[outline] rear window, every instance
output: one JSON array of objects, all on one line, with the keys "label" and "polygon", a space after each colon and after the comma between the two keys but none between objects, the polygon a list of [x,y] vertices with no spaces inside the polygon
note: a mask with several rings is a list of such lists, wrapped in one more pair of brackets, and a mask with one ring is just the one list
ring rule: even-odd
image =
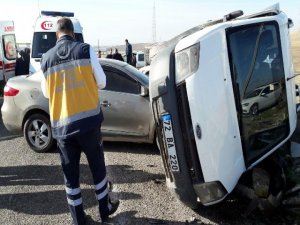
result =
[{"label": "rear window", "polygon": [[14,34],[10,34],[8,35],[4,35],[3,38],[3,46],[5,58],[9,60],[13,60],[16,59],[17,52],[16,51],[16,47],[15,36]]},{"label": "rear window", "polygon": [[[50,49],[55,46],[57,40],[56,37],[56,33],[54,32],[35,32],[34,34],[32,46],[32,58],[41,58],[43,54],[47,52]],[[83,38],[82,34],[78,33],[75,33],[75,37],[77,41],[82,42],[83,42]]]},{"label": "rear window", "polygon": [[144,54],[138,54],[138,61],[144,61]]}]

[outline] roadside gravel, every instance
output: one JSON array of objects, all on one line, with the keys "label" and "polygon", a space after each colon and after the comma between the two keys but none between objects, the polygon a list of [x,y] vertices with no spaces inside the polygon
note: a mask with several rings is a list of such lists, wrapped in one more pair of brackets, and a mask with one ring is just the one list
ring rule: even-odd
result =
[{"label": "roadside gravel", "polygon": [[[176,225],[197,224],[268,224],[258,212],[245,219],[242,215],[246,208],[246,203],[231,198],[220,204],[209,207],[201,207],[196,211],[191,210],[179,202],[168,190],[165,185],[163,170],[160,156],[153,145],[120,143],[104,143],[106,161],[109,179],[114,182],[114,191],[111,197],[120,199],[121,203],[119,209],[112,220],[113,224],[127,225],[162,224]],[[40,154],[35,153],[27,147],[24,139],[22,137],[0,142],[0,225],[30,225],[71,224],[71,221],[66,201],[58,153],[54,150],[48,153]],[[83,156],[81,162],[81,186],[85,210],[92,218],[92,224],[100,224],[98,211],[93,189],[92,181],[86,158]],[[282,217],[271,219],[278,222],[273,224],[282,224]]]},{"label": "roadside gravel", "polygon": [[[195,211],[186,207],[173,196],[166,187],[164,173],[159,153],[155,146],[144,144],[116,143],[104,142],[108,178],[115,184],[112,197],[120,199],[121,203],[118,210],[111,220],[112,224],[123,225],[148,225],[157,224],[170,225],[207,224],[237,225],[244,224],[248,225],[277,224],[298,224],[290,219],[290,215],[279,209],[273,215],[264,215],[257,211],[246,218],[243,215],[248,204],[231,196],[225,202],[209,207],[201,207]],[[66,200],[58,152],[55,149],[47,153],[38,154],[29,149],[23,137],[9,137],[8,133],[3,132],[3,125],[0,119],[0,145],[0,225],[68,225],[72,224]],[[89,224],[100,224],[98,210],[93,188],[91,175],[84,154],[81,160],[81,188],[86,213],[91,216],[92,220]]]}]

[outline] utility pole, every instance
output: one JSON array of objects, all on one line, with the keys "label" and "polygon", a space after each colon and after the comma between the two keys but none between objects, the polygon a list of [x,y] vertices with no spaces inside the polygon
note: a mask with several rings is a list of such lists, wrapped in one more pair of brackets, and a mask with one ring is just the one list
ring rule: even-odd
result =
[{"label": "utility pole", "polygon": [[153,2],[153,11],[152,26],[152,42],[155,43],[156,43],[156,11],[155,4],[155,0]]}]

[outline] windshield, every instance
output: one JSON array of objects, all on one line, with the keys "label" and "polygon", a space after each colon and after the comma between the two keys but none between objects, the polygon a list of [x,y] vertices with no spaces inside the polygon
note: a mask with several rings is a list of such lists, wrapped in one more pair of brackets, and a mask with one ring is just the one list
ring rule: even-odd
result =
[{"label": "windshield", "polygon": [[[50,49],[55,46],[56,42],[56,33],[54,32],[35,32],[34,34],[32,46],[32,58],[41,58],[43,54],[47,52]],[[81,33],[75,33],[75,37],[77,41],[82,42],[83,42],[83,37]]]},{"label": "windshield", "polygon": [[144,61],[144,54],[139,54],[138,57],[138,61]]}]

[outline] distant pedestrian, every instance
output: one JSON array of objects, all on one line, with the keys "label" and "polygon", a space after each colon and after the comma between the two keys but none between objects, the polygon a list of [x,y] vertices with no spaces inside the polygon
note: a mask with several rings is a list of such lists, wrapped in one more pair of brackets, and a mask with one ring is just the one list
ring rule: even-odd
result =
[{"label": "distant pedestrian", "polygon": [[126,49],[126,60],[128,64],[132,64],[132,46],[129,42],[128,39],[125,39]]},{"label": "distant pedestrian", "polygon": [[101,124],[103,120],[103,116],[99,99],[99,89],[105,88],[106,82],[106,77],[93,49],[89,44],[78,42],[74,39],[74,29],[72,21],[68,18],[63,17],[57,21],[57,30],[56,35],[58,38],[56,45],[44,54],[41,61],[41,68],[44,74],[41,86],[43,93],[49,100],[49,107],[52,131],[53,136],[57,141],[65,183],[65,187],[69,208],[75,225],[86,225],[86,219],[83,207],[81,193],[79,178],[80,160],[81,152],[85,153],[92,174],[95,187],[96,198],[98,201],[99,209],[102,222],[108,219],[108,216],[114,213],[117,209],[119,205],[119,201],[112,202],[109,196],[109,191],[101,135]]},{"label": "distant pedestrian", "polygon": [[112,58],[117,60],[124,61],[124,60],[121,54],[119,53],[117,48],[115,48],[115,52],[112,57]]},{"label": "distant pedestrian", "polygon": [[16,59],[16,63],[15,74],[18,75],[25,75],[29,74],[30,55],[30,50],[29,48],[25,48],[25,49],[20,51],[19,54],[21,56]]},{"label": "distant pedestrian", "polygon": [[101,59],[101,51],[99,50],[97,54],[99,59],[100,57]]},{"label": "distant pedestrian", "polygon": [[136,67],[136,62],[137,64],[136,57],[136,53],[133,53],[132,56],[131,65],[135,67]]},{"label": "distant pedestrian", "polygon": [[107,54],[106,58],[108,58],[112,59],[113,55],[112,53],[112,49],[111,48],[109,54]]}]

